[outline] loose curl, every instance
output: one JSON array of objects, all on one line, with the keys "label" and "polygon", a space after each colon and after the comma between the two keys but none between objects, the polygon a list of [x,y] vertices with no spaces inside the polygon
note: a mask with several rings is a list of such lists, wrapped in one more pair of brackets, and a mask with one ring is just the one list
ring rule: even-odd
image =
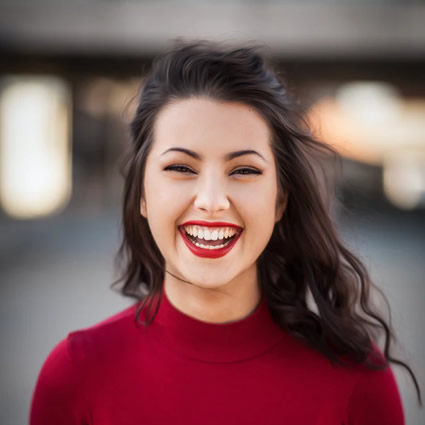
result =
[{"label": "loose curl", "polygon": [[[116,260],[123,274],[112,286],[121,282],[120,293],[142,301],[136,316],[136,323],[144,306],[148,304],[146,327],[153,321],[159,306],[158,301],[152,314],[152,303],[156,295],[162,292],[165,273],[165,261],[152,236],[147,221],[140,213],[140,200],[144,197],[143,188],[145,164],[153,142],[153,131],[155,119],[162,108],[172,101],[194,97],[202,97],[222,101],[239,102],[254,108],[268,123],[272,136],[272,150],[276,161],[279,194],[288,196],[286,209],[281,220],[277,222],[269,242],[257,261],[259,282],[273,320],[282,328],[326,356],[332,363],[348,367],[353,362],[375,370],[385,369],[391,362],[405,367],[413,380],[421,407],[421,392],[415,376],[408,364],[391,356],[390,349],[394,334],[392,328],[371,305],[370,290],[374,289],[382,295],[388,307],[388,302],[380,290],[374,285],[361,261],[346,248],[339,238],[325,201],[318,174],[318,158],[327,157],[337,159],[338,155],[330,146],[316,139],[302,119],[294,101],[277,75],[254,47],[230,47],[207,41],[187,43],[179,41],[172,50],[155,60],[150,72],[146,77],[134,118],[130,125],[131,144],[124,160],[123,238]],[[385,338],[383,359],[374,345],[377,335],[383,332]],[[317,308],[317,313],[308,306],[308,296],[312,297]]]}]

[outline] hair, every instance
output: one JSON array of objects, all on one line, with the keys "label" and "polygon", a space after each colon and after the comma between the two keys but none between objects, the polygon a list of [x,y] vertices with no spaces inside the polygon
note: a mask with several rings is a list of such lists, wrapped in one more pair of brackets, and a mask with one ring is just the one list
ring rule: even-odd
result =
[{"label": "hair", "polygon": [[[150,314],[154,297],[162,292],[165,273],[165,261],[152,236],[147,221],[140,213],[140,201],[143,197],[143,187],[145,164],[154,139],[153,128],[159,112],[172,101],[196,97],[221,101],[238,102],[254,108],[267,123],[272,133],[271,143],[276,165],[279,194],[288,196],[286,209],[280,221],[276,223],[270,240],[257,261],[259,282],[272,318],[280,327],[326,356],[332,363],[348,367],[351,361],[374,370],[384,370],[391,362],[405,367],[413,380],[421,407],[421,392],[414,374],[407,364],[390,355],[391,342],[395,337],[391,326],[372,305],[370,289],[380,292],[388,307],[388,302],[381,290],[375,286],[362,262],[345,247],[338,235],[321,187],[316,158],[339,158],[335,150],[315,137],[302,117],[297,103],[288,93],[283,83],[255,47],[229,46],[208,41],[185,42],[177,41],[175,47],[155,59],[142,88],[135,114],[130,124],[131,143],[124,159],[122,171],[124,177],[123,208],[123,239],[115,261],[123,273],[113,286],[121,282],[120,291],[123,295],[133,297],[142,302],[135,320],[147,302],[149,314],[145,327],[153,321],[159,306]],[[375,343],[378,333],[385,336],[383,352],[378,357]],[[315,301],[316,311],[308,306],[309,296]]]}]

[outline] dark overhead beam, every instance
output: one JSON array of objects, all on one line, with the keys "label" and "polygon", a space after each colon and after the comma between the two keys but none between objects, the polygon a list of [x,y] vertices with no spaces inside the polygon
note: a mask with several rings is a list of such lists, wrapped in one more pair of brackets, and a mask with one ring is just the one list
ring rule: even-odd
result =
[{"label": "dark overhead beam", "polygon": [[414,60],[425,57],[425,4],[366,4],[315,2],[225,2],[221,3],[186,1],[96,2],[83,5],[79,2],[50,3],[34,2],[24,5],[8,0],[2,2],[0,13],[0,49],[4,52],[62,55],[87,55],[94,54],[118,56],[152,55],[165,48],[170,39],[180,36],[191,38],[211,38],[224,40],[264,42],[272,55],[304,59],[324,58],[333,59],[356,58],[368,60],[385,59],[397,59]]}]

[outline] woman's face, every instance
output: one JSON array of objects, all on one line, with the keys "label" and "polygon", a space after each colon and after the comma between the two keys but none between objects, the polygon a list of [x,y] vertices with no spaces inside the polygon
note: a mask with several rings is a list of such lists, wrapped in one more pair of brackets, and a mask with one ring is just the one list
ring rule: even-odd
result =
[{"label": "woman's face", "polygon": [[158,115],[155,123],[153,144],[147,159],[144,180],[144,197],[141,201],[140,212],[147,220],[154,239],[165,260],[167,270],[200,287],[215,288],[249,279],[257,281],[256,262],[271,237],[275,222],[280,219],[284,209],[284,203],[277,204],[277,180],[275,164],[270,144],[270,131],[264,119],[251,108],[243,104],[217,101],[204,98],[191,98],[173,102],[165,107]]}]

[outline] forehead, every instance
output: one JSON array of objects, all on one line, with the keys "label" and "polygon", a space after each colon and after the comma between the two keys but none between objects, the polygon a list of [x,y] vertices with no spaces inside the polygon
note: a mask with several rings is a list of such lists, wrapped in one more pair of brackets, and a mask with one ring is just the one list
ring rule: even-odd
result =
[{"label": "forehead", "polygon": [[266,121],[252,108],[242,103],[218,101],[204,98],[192,98],[171,102],[158,115],[155,122],[153,150],[165,150],[173,146],[183,146],[201,152],[212,155],[239,149],[253,149],[260,150],[265,154],[271,155],[270,138],[270,132]]}]

